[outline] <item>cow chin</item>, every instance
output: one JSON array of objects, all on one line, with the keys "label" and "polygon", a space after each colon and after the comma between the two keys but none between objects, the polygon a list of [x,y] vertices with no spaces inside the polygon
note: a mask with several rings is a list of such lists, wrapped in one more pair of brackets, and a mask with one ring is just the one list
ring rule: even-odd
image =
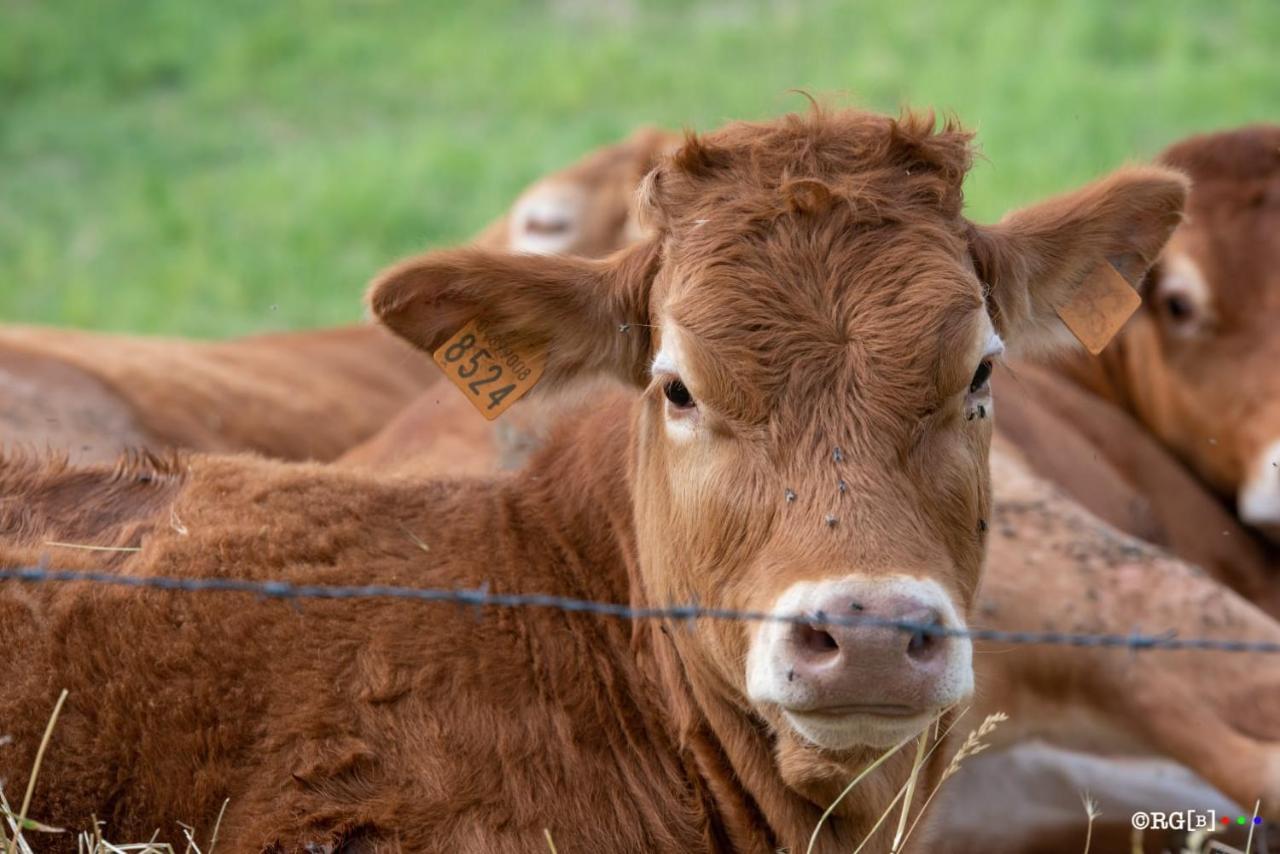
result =
[{"label": "cow chin", "polygon": [[884,749],[897,745],[918,735],[935,720],[945,707],[891,715],[868,713],[855,713],[840,715],[825,713],[794,712],[783,709],[783,717],[792,730],[809,745],[828,751],[845,751],[861,747]]}]

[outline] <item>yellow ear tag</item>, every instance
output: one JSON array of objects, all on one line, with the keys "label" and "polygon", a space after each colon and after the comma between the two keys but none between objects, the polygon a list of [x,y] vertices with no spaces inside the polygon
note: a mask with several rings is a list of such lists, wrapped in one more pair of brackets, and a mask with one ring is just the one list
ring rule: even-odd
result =
[{"label": "yellow ear tag", "polygon": [[433,359],[449,379],[487,420],[494,420],[531,389],[539,380],[545,367],[546,353],[522,352],[509,345],[503,337],[492,333],[482,318],[475,318],[466,324],[453,336],[434,352]]},{"label": "yellow ear tag", "polygon": [[1072,333],[1091,354],[1098,355],[1138,308],[1142,298],[1111,265],[1104,261],[1096,267],[1077,289],[1069,302],[1057,308],[1057,314]]}]

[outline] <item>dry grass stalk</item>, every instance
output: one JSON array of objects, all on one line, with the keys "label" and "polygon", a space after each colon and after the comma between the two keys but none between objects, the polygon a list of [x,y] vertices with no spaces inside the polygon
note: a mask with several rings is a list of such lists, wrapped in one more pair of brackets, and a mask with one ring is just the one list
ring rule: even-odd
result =
[{"label": "dry grass stalk", "polygon": [[1251,852],[1253,848],[1252,844],[1254,832],[1257,825],[1257,820],[1260,807],[1260,800],[1256,800],[1255,806],[1250,823],[1247,838],[1245,852]]},{"label": "dry grass stalk", "polygon": [[822,826],[841,801],[864,779],[908,743],[912,739],[908,738],[901,741],[889,749],[866,767],[847,785],[825,810],[815,825],[806,849],[806,854],[811,854],[815,845]]},{"label": "dry grass stalk", "polygon": [[907,819],[918,781],[919,775],[925,756],[925,749],[930,729],[927,726],[918,739],[917,749],[911,772],[905,787],[905,797],[902,808],[897,829],[891,847],[891,854],[898,854],[904,841],[904,834],[907,828]]},{"label": "dry grass stalk", "polygon": [[915,820],[908,830],[903,842],[907,840],[927,811],[930,804],[947,780],[956,774],[964,761],[984,751],[989,745],[985,740],[997,727],[1001,723],[1009,719],[1004,712],[996,712],[987,716],[976,730],[971,731],[944,771],[938,783],[928,796]]},{"label": "dry grass stalk", "polygon": [[430,553],[430,547],[418,536],[406,526],[402,524],[400,526],[404,532],[414,543],[419,549],[426,553]]},{"label": "dry grass stalk", "polygon": [[[14,829],[14,838],[8,842],[7,854],[14,854],[16,847],[22,838],[24,829],[28,829],[28,813],[42,761],[58,717],[69,692],[63,689],[56,703],[38,748],[27,786]],[[43,826],[34,826],[30,828],[43,832],[62,832],[61,829],[43,829]]]},{"label": "dry grass stalk", "polygon": [[550,850],[551,854],[558,854],[554,841],[550,832],[549,828],[544,828],[544,833],[548,847]]},{"label": "dry grass stalk", "polygon": [[1085,845],[1083,854],[1089,854],[1093,827],[1096,819],[1100,814],[1097,802],[1086,792],[1082,794],[1082,801],[1088,820]]},{"label": "dry grass stalk", "polygon": [[[934,743],[924,755],[919,764],[922,765],[930,759],[936,750],[968,711],[968,707],[961,711],[947,728],[939,734],[940,720],[955,707],[949,707],[940,711],[934,722]],[[893,799],[883,812],[852,854],[859,854],[875,835],[901,799],[905,797],[908,784],[904,784],[898,791]]]},{"label": "dry grass stalk", "polygon": [[[955,707],[949,707],[938,714],[934,724],[934,743],[924,755],[922,764],[930,759],[933,754],[964,716],[971,707],[967,707],[959,713],[949,726],[939,734],[940,722],[943,717]],[[852,854],[859,854],[876,834],[881,826],[898,803],[906,794],[907,784],[904,784],[855,850]]]},{"label": "dry grass stalk", "polygon": [[58,547],[92,551],[115,552],[140,552],[142,547],[130,547],[98,546],[94,545],[70,543],[58,541],[45,541],[43,545]]},{"label": "dry grass stalk", "polygon": [[209,854],[214,854],[220,829],[230,798],[225,798],[221,807],[219,813],[212,831],[209,846]]}]

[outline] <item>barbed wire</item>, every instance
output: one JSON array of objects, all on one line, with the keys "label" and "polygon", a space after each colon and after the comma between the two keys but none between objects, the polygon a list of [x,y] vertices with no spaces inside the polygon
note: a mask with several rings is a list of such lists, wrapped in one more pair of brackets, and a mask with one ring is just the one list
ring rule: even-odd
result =
[{"label": "barbed wire", "polygon": [[1091,648],[1120,648],[1138,651],[1156,650],[1267,654],[1280,654],[1280,642],[1234,640],[1202,637],[1179,638],[1174,630],[1158,633],[1099,634],[1053,631],[1040,632],[942,626],[938,624],[863,615],[836,615],[819,611],[802,614],[787,614],[708,607],[694,603],[661,607],[639,607],[548,594],[491,592],[488,588],[425,588],[384,585],[311,585],[274,580],[260,581],[226,578],[184,578],[169,576],[133,576],[97,571],[60,570],[38,567],[0,568],[0,579],[29,583],[87,583],[182,592],[224,592],[252,594],[267,599],[390,599],[477,607],[542,608],[623,619],[692,622],[701,619],[747,622],[832,626],[868,626],[889,628],[915,635],[961,638],[1018,645],[1049,645]]}]

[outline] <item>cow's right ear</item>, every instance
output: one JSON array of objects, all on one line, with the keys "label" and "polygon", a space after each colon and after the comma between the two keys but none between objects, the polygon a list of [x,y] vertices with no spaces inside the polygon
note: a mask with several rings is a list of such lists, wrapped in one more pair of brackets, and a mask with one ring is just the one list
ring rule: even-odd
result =
[{"label": "cow's right ear", "polygon": [[471,248],[431,252],[402,261],[376,276],[366,296],[373,314],[392,331],[431,354],[473,318],[483,318],[490,334],[525,352],[546,351],[547,359],[542,382],[556,384],[587,374],[608,374],[638,385],[646,384],[651,353],[647,332],[650,290],[659,265],[660,247],[652,239],[598,261],[564,256],[500,253]]}]

